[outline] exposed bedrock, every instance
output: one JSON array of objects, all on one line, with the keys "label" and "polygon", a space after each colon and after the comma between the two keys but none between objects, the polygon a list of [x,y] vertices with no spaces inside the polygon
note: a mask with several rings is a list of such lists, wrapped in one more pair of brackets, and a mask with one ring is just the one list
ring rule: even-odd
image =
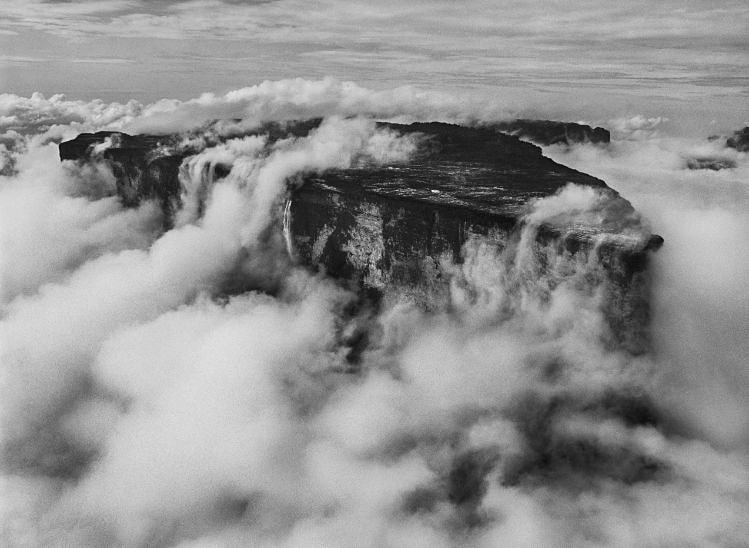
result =
[{"label": "exposed bedrock", "polygon": [[[600,180],[557,163],[542,155],[540,148],[490,128],[471,128],[439,123],[418,123],[409,125],[378,124],[400,134],[419,134],[419,146],[409,161],[382,165],[364,165],[296,178],[277,210],[278,229],[283,230],[289,254],[300,263],[324,269],[328,274],[383,296],[396,291],[425,304],[446,303],[450,287],[461,286],[471,297],[471,283],[460,271],[467,261],[476,261],[477,248],[490,249],[497,277],[518,290],[498,313],[511,313],[529,291],[542,299],[561,283],[584,286],[604,294],[602,306],[611,327],[611,342],[635,353],[647,350],[648,298],[647,254],[661,246],[662,238],[652,235],[629,203]],[[84,134],[59,146],[61,159],[83,162],[99,160],[110,164],[117,182],[117,192],[127,206],[145,199],[159,200],[168,219],[180,206],[180,167],[185,159],[199,151],[187,139],[170,136],[130,136],[118,133]],[[590,212],[559,210],[546,216],[531,212],[536,199],[553,196],[572,182],[596,196]],[[270,125],[253,130],[274,140],[282,137],[307,135],[320,121]],[[231,164],[217,163],[208,167],[214,181],[230,173]]]}]

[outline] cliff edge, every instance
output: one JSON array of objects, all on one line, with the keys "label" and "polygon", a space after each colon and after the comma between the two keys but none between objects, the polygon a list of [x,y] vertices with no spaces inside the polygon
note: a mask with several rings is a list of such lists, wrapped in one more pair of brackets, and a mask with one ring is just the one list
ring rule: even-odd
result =
[{"label": "cliff edge", "polygon": [[[454,267],[464,262],[471,242],[480,241],[493,247],[509,269],[519,261],[519,242],[525,237],[537,258],[535,276],[544,276],[544,284],[532,279],[517,279],[534,291],[545,284],[557,284],[578,273],[575,265],[594,263],[600,267],[584,275],[601,278],[595,282],[607,292],[605,306],[612,329],[612,340],[637,353],[647,348],[648,298],[647,256],[661,245],[662,238],[652,235],[629,203],[599,179],[557,163],[542,154],[541,148],[490,127],[466,127],[441,123],[416,123],[408,125],[380,123],[378,127],[418,138],[418,148],[408,161],[329,170],[317,175],[302,175],[289,182],[288,192],[277,213],[279,230],[283,231],[289,256],[296,262],[323,270],[336,278],[383,295],[395,291],[425,303],[436,303],[455,282]],[[177,136],[129,135],[113,131],[81,135],[60,145],[60,159],[79,162],[102,161],[110,166],[117,182],[117,193],[129,207],[150,199],[159,200],[167,222],[181,206],[180,165],[198,150]],[[556,220],[544,219],[532,226],[531,245],[528,241],[529,214],[539,199],[554,196],[570,184],[593,190],[598,197],[595,215],[557,215]],[[282,124],[269,124],[245,133],[267,135],[270,143],[280,138],[305,136],[319,125],[320,120]],[[231,164],[217,163],[206,167],[211,184],[232,172]]]}]

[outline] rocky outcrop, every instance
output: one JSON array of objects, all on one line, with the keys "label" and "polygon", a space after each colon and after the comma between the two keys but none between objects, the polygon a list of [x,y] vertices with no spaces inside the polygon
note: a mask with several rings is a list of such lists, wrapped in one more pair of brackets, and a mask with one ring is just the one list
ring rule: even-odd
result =
[{"label": "rocky outcrop", "polygon": [[726,147],[717,153],[701,156],[685,156],[685,167],[692,170],[707,170],[718,171],[726,169],[732,169],[737,167],[736,153],[732,151],[745,152],[749,151],[749,126],[735,132],[731,136],[727,137],[724,135],[712,135],[707,138],[708,141],[713,142],[720,148],[721,142]]},{"label": "rocky outcrop", "polygon": [[737,130],[732,136],[727,139],[726,144],[727,147],[735,149],[740,152],[745,152],[749,151],[749,125],[740,130]]},{"label": "rocky outcrop", "polygon": [[[137,206],[143,200],[155,199],[159,201],[165,214],[167,227],[174,213],[179,206],[181,187],[179,180],[179,169],[184,159],[229,138],[238,136],[235,131],[225,130],[219,134],[210,129],[202,128],[192,134],[182,135],[131,135],[115,131],[103,131],[95,133],[82,133],[72,140],[59,143],[60,159],[78,162],[102,161],[110,166],[115,177],[117,193],[127,207]],[[293,136],[300,137],[306,135],[320,124],[320,118],[288,124],[268,123],[249,131],[243,131],[242,135],[258,134],[267,135],[270,142]],[[217,165],[212,167],[217,177],[226,175],[231,166]]]},{"label": "rocky outcrop", "polygon": [[175,145],[180,141],[174,136],[129,135],[122,132],[104,131],[92,134],[86,133],[81,134],[73,140],[64,142],[59,145],[60,160],[91,161],[105,161],[111,168],[115,177],[118,196],[126,206],[134,206],[146,199],[157,199],[166,213],[170,216],[175,211],[180,190],[178,171],[183,159],[189,152],[174,153]]},{"label": "rocky outcrop", "polygon": [[[647,254],[663,242],[644,227],[630,204],[600,180],[557,163],[542,155],[541,148],[490,128],[474,128],[438,123],[418,123],[409,125],[379,124],[399,134],[419,134],[419,148],[408,162],[335,169],[294,182],[278,214],[290,255],[299,263],[323,268],[331,275],[382,295],[394,290],[425,303],[439,302],[455,279],[454,271],[465,259],[470,242],[485,241],[495,249],[501,265],[531,291],[546,291],[578,274],[605,288],[607,313],[612,329],[612,340],[637,353],[647,346],[645,329],[648,311]],[[177,145],[177,137],[130,136],[117,133],[84,134],[59,146],[62,160],[88,161],[97,158],[110,164],[116,177],[118,194],[128,206],[147,198],[159,200],[168,218],[180,204],[179,165],[197,150]],[[551,196],[570,183],[594,189],[600,194],[598,210],[591,216],[560,215],[554,222],[542,222],[530,229],[524,218],[535,199]],[[253,131],[268,134],[271,141],[286,135],[306,135],[319,121],[298,124],[266,126]],[[543,283],[511,268],[519,259],[519,241],[535,248],[534,275],[545,277]],[[220,165],[213,170],[216,179],[226,175],[232,166]],[[591,262],[601,267],[589,270]]]},{"label": "rocky outcrop", "polygon": [[736,167],[736,163],[732,158],[727,158],[708,156],[703,156],[699,157],[691,157],[685,159],[686,167],[691,170],[703,170],[705,169],[715,171],[719,171],[725,169],[731,169]]},{"label": "rocky outcrop", "polygon": [[610,142],[610,132],[604,128],[575,123],[543,120],[516,119],[518,120],[495,123],[487,126],[498,131],[516,136],[523,139],[529,140],[544,146],[553,145],[569,145],[581,143],[606,144]]}]

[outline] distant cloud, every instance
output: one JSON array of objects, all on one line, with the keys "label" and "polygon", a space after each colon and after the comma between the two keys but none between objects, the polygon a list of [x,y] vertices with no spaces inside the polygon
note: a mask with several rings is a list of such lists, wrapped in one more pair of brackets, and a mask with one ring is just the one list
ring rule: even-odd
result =
[{"label": "distant cloud", "polygon": [[119,58],[80,58],[78,59],[73,59],[69,62],[78,63],[82,63],[105,64],[122,64],[133,63],[133,60],[129,59]]},{"label": "distant cloud", "polygon": [[[390,86],[409,83],[451,90],[480,87],[495,93],[498,85],[523,90],[521,100],[535,92],[537,104],[549,103],[542,95],[571,89],[569,101],[607,103],[605,95],[617,94],[703,104],[727,96],[734,98],[726,107],[745,115],[736,105],[749,84],[745,72],[749,42],[749,2],[726,0],[718,5],[711,0],[649,2],[644,0],[630,2],[581,0],[536,4],[494,0],[468,0],[458,3],[442,0],[405,2],[385,0],[373,4],[364,0],[319,0],[312,5],[301,0],[196,0],[152,2],[141,0],[95,0],[76,2],[32,0],[6,3],[0,23],[0,49],[10,56],[57,57],[62,47],[70,58],[130,58],[133,51],[139,52],[138,65],[109,78],[115,67],[99,78],[98,90],[115,80],[163,97],[206,90],[223,91],[264,80],[294,77],[318,78],[329,75],[370,85],[385,81]],[[44,91],[57,92],[71,82],[89,81],[83,71],[72,78],[63,72],[40,76],[18,70],[8,82],[24,82],[24,92],[29,94],[34,82],[45,81]],[[20,33],[20,39],[7,39],[7,33]],[[641,112],[643,107],[635,104],[632,111]],[[576,90],[588,91],[583,98]]]},{"label": "distant cloud", "polygon": [[507,115],[499,101],[490,103],[468,102],[454,96],[421,90],[407,86],[381,90],[368,89],[353,83],[330,78],[311,80],[297,78],[277,81],[265,81],[260,84],[230,91],[222,95],[207,93],[185,101],[165,99],[146,105],[133,100],[124,104],[115,102],[70,100],[60,93],[47,97],[39,92],[27,97],[10,94],[0,94],[0,137],[9,132],[36,132],[45,140],[71,136],[82,131],[93,131],[105,128],[123,130],[133,133],[144,132],[168,133],[188,130],[216,120],[231,124],[231,120],[241,119],[243,124],[250,127],[263,121],[302,119],[313,117],[369,115],[380,119],[401,118],[432,120],[468,121],[479,118],[500,119]]},{"label": "distant cloud", "polygon": [[17,55],[0,55],[0,62],[14,62],[31,63],[46,62],[49,60],[42,57],[38,57]]},{"label": "distant cloud", "polygon": [[635,116],[613,119],[608,121],[608,126],[615,136],[621,139],[636,140],[653,138],[658,133],[658,129],[669,120],[664,117],[646,117],[642,115],[635,115]]},{"label": "distant cloud", "polygon": [[286,40],[306,40],[313,36],[327,36],[333,33],[344,41],[387,39],[392,42],[418,44],[449,49],[461,40],[463,47],[496,45],[496,40],[530,41],[549,49],[633,42],[643,45],[668,47],[678,41],[683,46],[690,46],[683,39],[707,39],[713,41],[730,37],[736,48],[745,46],[749,7],[745,2],[724,2],[718,9],[712,1],[702,0],[688,4],[671,0],[655,4],[641,0],[623,5],[618,2],[590,2],[586,0],[547,4],[542,11],[536,7],[506,1],[470,0],[459,5],[445,1],[403,3],[387,0],[374,7],[362,0],[321,0],[313,8],[298,0],[193,0],[157,2],[138,0],[93,0],[78,2],[32,0],[5,6],[3,27],[13,29],[33,28],[52,33],[104,33],[129,37],[134,30],[138,36],[173,38],[185,33],[213,32],[217,38],[248,39],[248,29],[262,29],[265,37],[273,35],[275,29],[295,28],[296,36],[285,36]]}]

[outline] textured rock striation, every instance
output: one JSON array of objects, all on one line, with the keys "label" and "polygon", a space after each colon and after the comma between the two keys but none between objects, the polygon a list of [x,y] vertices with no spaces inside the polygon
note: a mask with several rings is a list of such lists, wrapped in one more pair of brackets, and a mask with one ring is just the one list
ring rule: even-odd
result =
[{"label": "textured rock striation", "polygon": [[[649,233],[630,204],[600,180],[559,164],[542,155],[541,148],[490,127],[474,128],[440,123],[378,124],[401,135],[418,134],[418,148],[409,161],[383,165],[359,164],[349,169],[331,169],[320,175],[305,175],[292,183],[284,200],[278,204],[278,226],[283,230],[289,254],[301,264],[324,268],[328,274],[382,296],[397,291],[424,303],[444,302],[451,284],[462,283],[456,272],[480,243],[494,248],[498,275],[526,292],[548,293],[559,284],[584,280],[604,290],[606,315],[611,326],[612,342],[636,353],[646,349],[648,309],[647,255],[661,245],[662,239]],[[168,219],[180,205],[180,164],[198,150],[178,144],[187,140],[173,136],[133,136],[112,132],[82,135],[59,146],[61,159],[82,162],[99,160],[110,164],[117,180],[117,191],[126,205],[134,205],[145,199],[158,199]],[[548,218],[529,216],[536,199],[553,196],[571,183],[596,192],[594,211],[557,213]],[[314,120],[301,123],[270,124],[252,131],[274,138],[306,135],[320,123]],[[215,180],[228,175],[232,165],[221,164],[211,167]],[[520,269],[524,247],[532,249],[533,260]],[[521,306],[520,289],[516,301],[510,299],[505,307]]]}]

